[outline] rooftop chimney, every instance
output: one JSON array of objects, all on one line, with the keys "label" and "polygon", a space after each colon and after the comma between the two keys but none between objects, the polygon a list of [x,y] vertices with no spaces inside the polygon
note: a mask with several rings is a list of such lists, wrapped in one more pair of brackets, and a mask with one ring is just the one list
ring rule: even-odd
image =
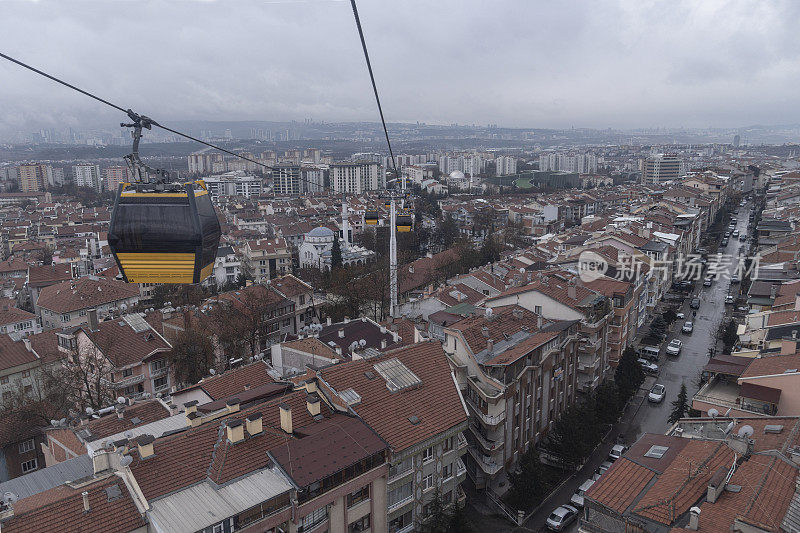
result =
[{"label": "rooftop chimney", "polygon": [[116,413],[119,419],[123,419],[124,417],[124,406],[120,404],[116,404],[115,409]]},{"label": "rooftop chimney", "polygon": [[720,467],[709,480],[706,500],[710,503],[715,503],[719,496],[721,495],[725,488],[725,479],[728,471],[728,467]]},{"label": "rooftop chimney", "polygon": [[281,429],[287,433],[292,435],[293,429],[292,416],[291,407],[285,403],[279,404],[280,416]]},{"label": "rooftop chimney", "polygon": [[522,319],[523,315],[523,313],[522,309],[518,307],[514,307],[512,311],[512,314],[515,319]]},{"label": "rooftop chimney", "polygon": [[537,318],[537,329],[541,329],[543,324],[543,320],[541,315],[538,315]]},{"label": "rooftop chimney", "polygon": [[387,341],[386,339],[382,339],[381,342],[381,349],[385,349],[387,346]]},{"label": "rooftop chimney", "polygon": [[187,425],[194,427],[199,427],[202,423],[202,417],[195,411],[186,414]]},{"label": "rooftop chimney", "polygon": [[99,323],[98,318],[97,309],[88,309],[88,326],[91,331],[97,331]]},{"label": "rooftop chimney", "polygon": [[237,396],[226,401],[226,405],[228,412],[239,412],[240,400]]},{"label": "rooftop chimney", "polygon": [[151,435],[147,434],[143,434],[136,438],[138,451],[141,459],[146,459],[154,455],[154,448],[153,444],[155,437]]},{"label": "rooftop chimney", "polygon": [[257,412],[253,413],[246,418],[246,426],[247,432],[250,436],[259,434],[263,431],[262,418],[262,412]]},{"label": "rooftop chimney", "polygon": [[332,320],[330,316],[325,320],[327,320],[327,324],[328,326],[332,325]]},{"label": "rooftop chimney", "polygon": [[484,326],[484,327],[481,328],[481,331],[484,337],[489,337],[489,328]]},{"label": "rooftop chimney", "polygon": [[695,531],[699,530],[699,519],[701,511],[699,507],[695,506],[690,509],[689,525],[687,525],[687,529]]},{"label": "rooftop chimney", "polygon": [[494,343],[493,339],[488,339],[487,342],[487,349],[488,353],[493,353]]},{"label": "rooftop chimney", "polygon": [[575,285],[571,284],[568,287],[568,297],[573,300],[577,299],[577,294]]},{"label": "rooftop chimney", "polygon": [[800,311],[800,293],[796,293],[794,309],[796,311]]},{"label": "rooftop chimney", "polygon": [[309,413],[312,417],[320,415],[320,410],[321,404],[319,396],[316,394],[311,394],[307,396],[307,408]]},{"label": "rooftop chimney", "polygon": [[185,409],[185,413],[187,416],[191,413],[196,413],[197,411],[197,406],[199,402],[197,400],[193,400],[183,404]]},{"label": "rooftop chimney", "polygon": [[336,354],[340,356],[342,355],[342,349],[341,347],[337,345],[335,348]]},{"label": "rooftop chimney", "polygon": [[241,419],[236,419],[234,420],[228,420],[226,424],[227,438],[230,443],[235,444],[244,441],[244,425]]},{"label": "rooftop chimney", "polygon": [[339,338],[343,338],[345,337],[345,333],[344,329],[339,329],[338,332],[338,336]]},{"label": "rooftop chimney", "polygon": [[90,508],[89,495],[88,491],[82,491],[82,496],[84,511],[86,513],[90,512]]}]

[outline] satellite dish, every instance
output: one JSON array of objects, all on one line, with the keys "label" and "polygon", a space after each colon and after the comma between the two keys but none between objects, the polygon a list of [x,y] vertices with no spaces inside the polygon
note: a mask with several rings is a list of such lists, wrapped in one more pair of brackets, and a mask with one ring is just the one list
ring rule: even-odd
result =
[{"label": "satellite dish", "polygon": [[488,317],[492,316],[493,310],[492,312],[492,308],[487,308],[485,312],[486,317]]},{"label": "satellite dish", "polygon": [[524,274],[525,273],[525,269],[524,267],[520,267],[519,270],[519,272]]},{"label": "satellite dish", "polygon": [[126,398],[122,396],[121,396],[117,398],[117,402],[120,404],[125,404],[126,402]]},{"label": "satellite dish", "polygon": [[358,342],[358,344],[362,347],[364,347],[366,344],[366,340],[364,339],[360,339]]},{"label": "satellite dish", "polygon": [[128,440],[133,439],[133,433],[130,431],[126,431],[124,434],[125,438],[130,439]]},{"label": "satellite dish", "polygon": [[50,422],[51,426],[57,426],[59,423],[59,421],[54,419],[53,418]]},{"label": "satellite dish", "polygon": [[740,428],[738,432],[738,436],[743,438],[747,438],[751,437],[754,433],[754,430],[752,426],[748,425],[745,425]]},{"label": "satellite dish", "polygon": [[123,311],[127,309],[128,305],[124,303],[120,305],[120,307]]},{"label": "satellite dish", "polygon": [[90,407],[86,407],[86,409],[85,410],[87,415],[92,415],[94,413],[94,409]]},{"label": "satellite dish", "polygon": [[15,503],[18,499],[18,497],[15,493],[8,491],[6,492],[5,492],[3,496],[3,500],[8,503],[11,504]]},{"label": "satellite dish", "polygon": [[215,369],[212,368],[210,369],[209,370],[210,375],[214,376],[216,372]]},{"label": "satellite dish", "polygon": [[708,416],[712,418],[715,418],[719,416],[719,412],[717,409],[713,408],[712,408],[708,410]]},{"label": "satellite dish", "polygon": [[123,455],[120,460],[120,465],[124,467],[125,467],[129,466],[132,462],[133,458],[129,455]]}]

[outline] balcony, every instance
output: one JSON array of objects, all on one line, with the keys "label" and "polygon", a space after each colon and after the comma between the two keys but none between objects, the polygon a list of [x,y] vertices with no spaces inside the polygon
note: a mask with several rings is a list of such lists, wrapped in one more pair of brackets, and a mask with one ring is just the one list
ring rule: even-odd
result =
[{"label": "balcony", "polygon": [[465,465],[461,459],[459,458],[456,462],[456,477],[463,477],[466,473],[466,469]]},{"label": "balcony", "polygon": [[150,372],[150,377],[153,378],[157,378],[162,376],[166,374],[168,370],[169,369],[165,366],[161,368]]},{"label": "balcony", "polygon": [[497,414],[493,415],[485,414],[470,401],[468,400],[466,403],[477,416],[485,424],[489,426],[495,426],[501,423],[505,420],[505,412],[503,411]]},{"label": "balcony", "polygon": [[414,523],[412,523],[408,525],[403,527],[403,528],[392,531],[392,533],[410,533],[414,531],[414,527],[415,527]]},{"label": "balcony", "polygon": [[502,441],[498,441],[490,439],[483,435],[478,428],[471,424],[470,425],[470,429],[475,439],[476,439],[486,452],[492,453],[502,448],[505,443]]},{"label": "balcony", "polygon": [[402,499],[397,501],[388,505],[387,513],[391,513],[409,503],[413,502],[413,494],[409,494],[409,495]]},{"label": "balcony", "polygon": [[129,386],[138,384],[143,382],[146,377],[142,374],[134,375],[119,381],[113,382],[109,381],[104,378],[100,378],[101,383],[106,386],[110,387],[114,389],[120,389],[125,388]]},{"label": "balcony", "polygon": [[387,480],[387,484],[391,484],[408,476],[413,473],[413,467],[409,463],[409,467],[402,471],[392,474]]},{"label": "balcony", "polygon": [[468,442],[466,438],[463,433],[459,433],[458,435],[457,442],[457,448],[460,450],[465,448],[468,446]]},{"label": "balcony", "polygon": [[503,465],[492,458],[484,455],[473,448],[469,448],[469,452],[484,473],[491,476],[497,473],[502,469]]}]

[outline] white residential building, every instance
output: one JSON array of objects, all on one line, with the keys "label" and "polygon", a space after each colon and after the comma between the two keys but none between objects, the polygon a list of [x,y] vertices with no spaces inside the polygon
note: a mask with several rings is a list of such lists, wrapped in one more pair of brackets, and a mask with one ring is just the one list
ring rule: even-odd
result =
[{"label": "white residential building", "polygon": [[366,191],[379,190],[385,188],[385,180],[380,171],[380,166],[377,162],[365,161],[359,161],[355,162],[341,162],[330,165],[330,182],[331,190],[335,193],[344,193],[361,194]]},{"label": "white residential building", "polygon": [[104,191],[104,183],[101,177],[100,169],[99,165],[93,164],[73,165],[73,174],[75,184],[80,187],[89,187],[94,189],[99,192]]}]

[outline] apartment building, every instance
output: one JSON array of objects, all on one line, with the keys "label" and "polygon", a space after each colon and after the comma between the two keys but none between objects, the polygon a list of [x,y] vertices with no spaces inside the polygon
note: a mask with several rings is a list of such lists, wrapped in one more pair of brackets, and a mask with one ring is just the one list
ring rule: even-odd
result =
[{"label": "apartment building", "polygon": [[388,444],[391,451],[387,483],[388,532],[401,533],[421,530],[431,513],[431,501],[437,489],[445,505],[462,504],[465,496],[460,486],[466,475],[466,468],[461,458],[466,451],[467,442],[462,434],[467,428],[467,411],[440,343],[436,341],[428,341],[385,352],[378,356],[328,366],[313,373],[313,387],[339,410],[353,412],[362,419]]},{"label": "apartment building", "polygon": [[602,277],[585,283],[586,287],[608,298],[613,308],[613,316],[608,325],[608,334],[607,343],[609,363],[613,366],[619,361],[625,349],[632,344],[639,327],[639,308],[638,304],[643,288],[643,284],[629,281],[616,280],[608,277]]},{"label": "apartment building", "polygon": [[445,336],[444,349],[447,353],[470,414],[469,430],[466,434],[469,445],[465,462],[467,471],[478,489],[498,490],[502,472],[507,472],[527,449],[540,441],[565,409],[574,402],[578,386],[577,376],[578,356],[578,320],[548,321],[520,305],[497,306],[482,316],[469,317],[444,328]]},{"label": "apartment building", "polygon": [[614,313],[610,301],[603,295],[585,286],[579,277],[563,272],[539,272],[536,280],[529,284],[507,290],[499,295],[485,300],[484,305],[491,308],[501,307],[516,304],[549,320],[579,321],[580,341],[577,348],[578,355],[577,368],[580,390],[588,392],[596,388],[610,371],[609,356],[607,345],[609,326],[613,319]]},{"label": "apartment building", "polygon": [[292,267],[292,254],[291,249],[284,238],[260,239],[247,241],[242,251],[243,255],[243,262],[253,277],[253,281],[260,283],[273,278],[284,275],[290,272]]},{"label": "apartment building", "polygon": [[344,193],[361,194],[367,191],[381,190],[385,185],[385,177],[380,175],[380,166],[377,162],[363,161],[357,161],[355,162],[343,162],[335,163],[330,165],[330,183],[331,191],[338,194]]},{"label": "apartment building", "polygon": [[114,311],[123,312],[137,304],[140,298],[139,286],[118,281],[86,277],[65,281],[42,288],[34,310],[44,330],[77,326],[88,323],[88,311],[95,308],[101,318]]}]

